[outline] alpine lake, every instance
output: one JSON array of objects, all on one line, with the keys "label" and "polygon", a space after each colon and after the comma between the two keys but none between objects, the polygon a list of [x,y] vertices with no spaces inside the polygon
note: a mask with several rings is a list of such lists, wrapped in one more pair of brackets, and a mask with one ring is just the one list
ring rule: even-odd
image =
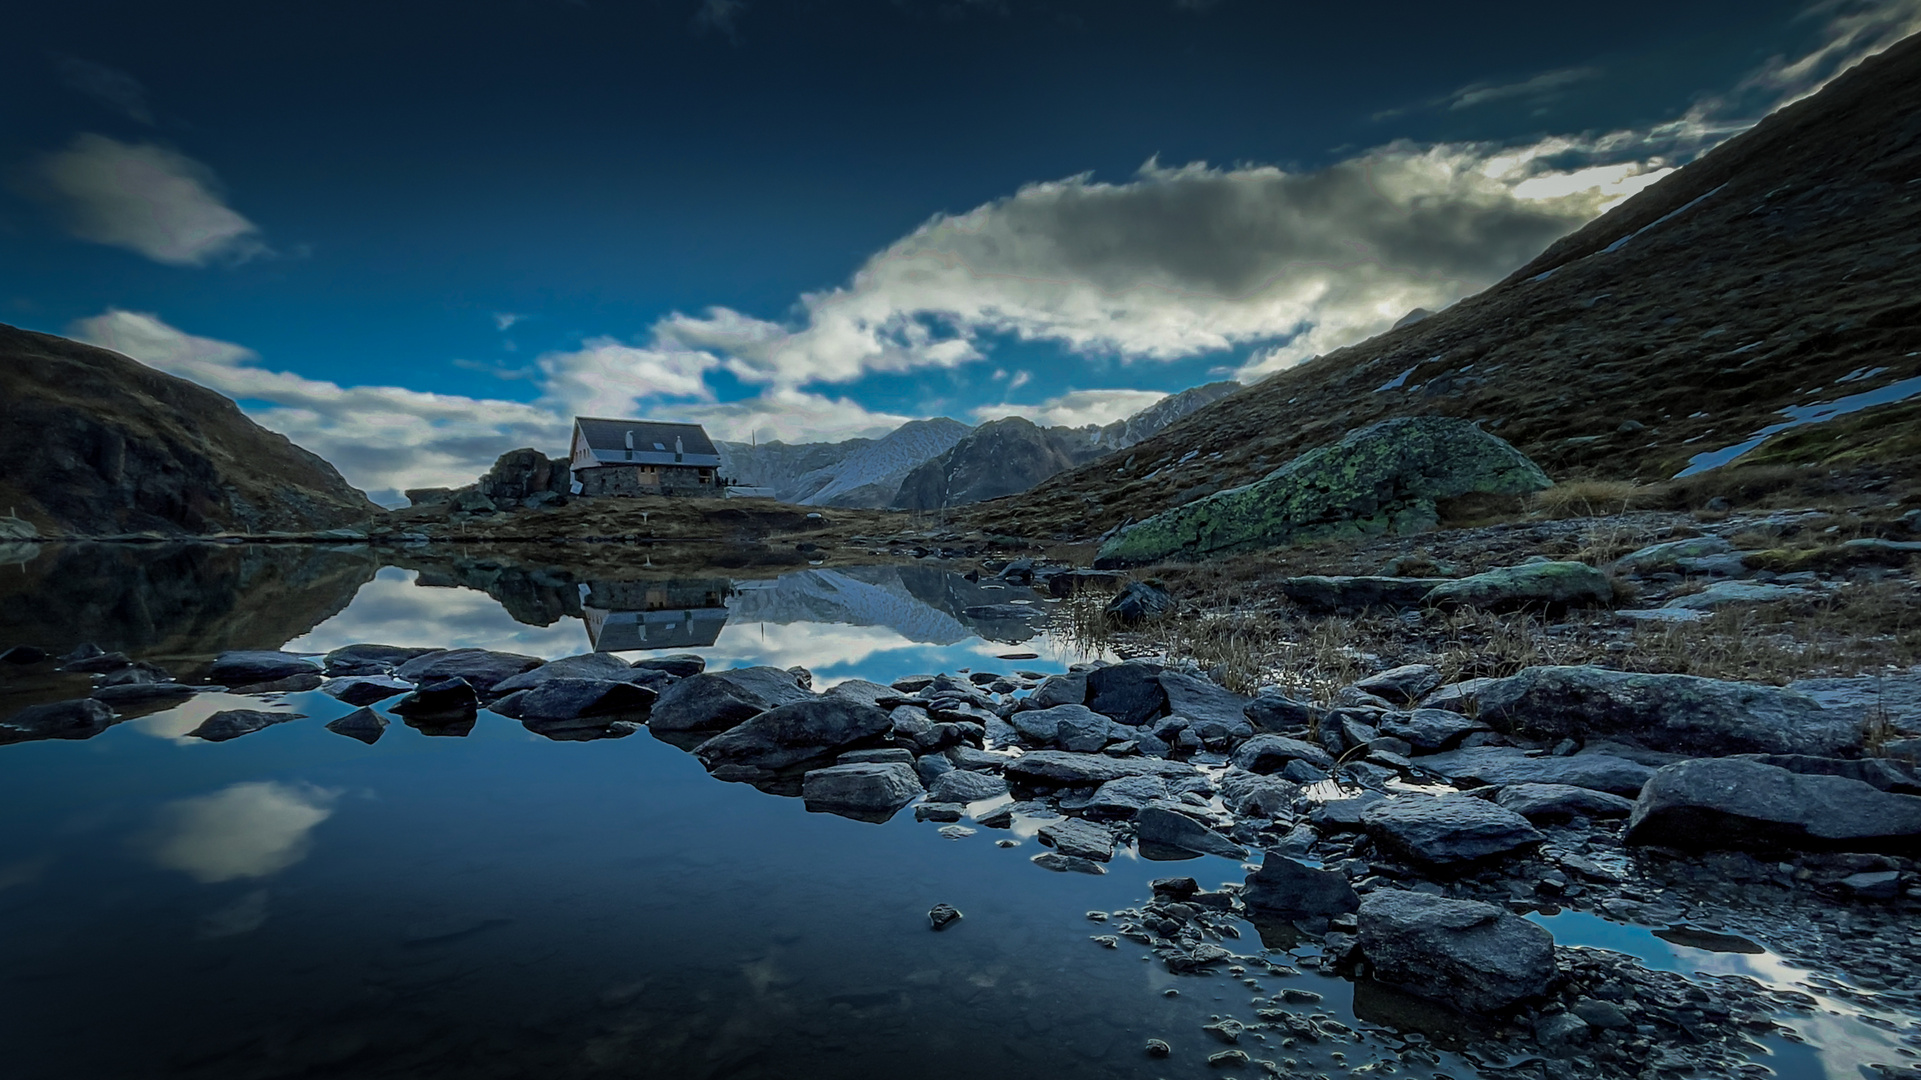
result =
[{"label": "alpine lake", "polygon": [[[396,715],[370,744],[325,726],[356,709],[320,690],[210,691],[123,710],[98,734],[0,744],[0,1035],[7,1077],[917,1077],[1534,1076],[1529,1062],[1413,1000],[1321,970],[1319,941],[1290,927],[1219,919],[1224,962],[1181,974],[1115,931],[1117,913],[1151,900],[1151,879],[1190,875],[1207,891],[1242,883],[1250,863],[1210,855],[1164,862],[1124,845],[1098,875],[1044,870],[1037,822],[1022,815],[982,825],[1008,798],[973,804],[959,827],[919,820],[911,804],[882,823],[809,810],[795,789],[716,780],[681,740],[654,736],[642,722],[546,730],[482,709],[471,726],[413,726]],[[906,565],[798,568],[759,578],[721,569],[662,572],[640,551],[629,569],[590,577],[557,565],[295,545],[30,545],[0,572],[0,646],[31,645],[58,657],[90,644],[195,684],[230,649],[320,654],[356,643],[491,649],[551,659],[599,651],[629,660],[697,654],[711,672],[752,665],[806,669],[817,692],[847,680],[994,673],[1020,685],[1099,659],[1049,627],[1056,600],[931,558]],[[1832,1080],[1912,1067],[1908,1019],[1819,991],[1821,979],[1747,939],[1549,911],[1533,913],[1560,941],[1628,953],[1651,967],[1809,990],[1819,1005],[1782,1021],[1797,1035],[1755,1041],[1748,1072]],[[49,661],[0,667],[0,713],[89,695],[98,678]],[[218,743],[188,733],[229,708],[285,714],[288,719]],[[1307,1023],[1239,1035],[1244,1060],[1208,1060],[1231,1047],[1218,1022],[1264,1011]],[[942,903],[963,917],[935,933],[928,912]]]}]

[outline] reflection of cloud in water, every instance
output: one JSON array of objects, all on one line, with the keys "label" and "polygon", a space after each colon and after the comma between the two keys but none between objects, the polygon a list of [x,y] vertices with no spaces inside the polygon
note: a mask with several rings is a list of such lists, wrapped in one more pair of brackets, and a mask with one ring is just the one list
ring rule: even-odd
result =
[{"label": "reflection of cloud in water", "polygon": [[[970,637],[954,645],[930,647],[885,627],[862,627],[821,623],[729,623],[712,649],[700,650],[714,669],[760,664],[784,668],[800,665],[818,673],[832,673],[816,681],[817,690],[856,676],[885,682],[909,674],[968,667],[1003,671],[1031,667],[1063,667],[1089,657],[1046,635],[1015,646]],[[1039,653],[1040,661],[1000,661],[997,654],[1015,650]]]},{"label": "reflection of cloud in water", "polygon": [[200,694],[185,701],[177,707],[128,721],[127,726],[144,734],[191,746],[208,746],[217,745],[187,734],[217,712],[236,709],[272,712],[298,712],[284,700],[215,692]]},{"label": "reflection of cloud in water", "polygon": [[349,644],[368,642],[407,646],[478,647],[553,658],[581,653],[591,649],[583,623],[570,617],[546,628],[517,623],[500,603],[484,592],[458,587],[419,587],[413,584],[418,575],[413,571],[390,567],[380,570],[373,580],[362,586],[349,607],[284,647],[291,652],[323,652]]},{"label": "reflection of cloud in water", "polygon": [[160,809],[158,830],[149,838],[151,858],[162,867],[182,871],[205,884],[271,875],[292,865],[307,855],[310,831],[329,816],[338,793],[304,784],[269,782],[237,783],[214,793],[168,803]]},{"label": "reflection of cloud in water", "polygon": [[[1677,956],[1685,956],[1696,972],[1749,977],[1769,987],[1799,991],[1815,998],[1818,1004],[1806,1015],[1786,1014],[1775,1019],[1796,1032],[1814,1050],[1826,1080],[1858,1080],[1862,1077],[1880,1075],[1872,1066],[1898,1064],[1904,1059],[1894,1034],[1862,1021],[1861,1017],[1876,1014],[1860,1006],[1822,993],[1819,987],[1808,983],[1809,972],[1774,954],[1705,953],[1690,949],[1677,951]],[[1881,1014],[1890,1019],[1898,1014]]]},{"label": "reflection of cloud in water", "polygon": [[258,929],[266,922],[268,893],[266,889],[257,889],[243,895],[232,902],[208,913],[201,918],[197,934],[203,938],[214,938],[241,935]]}]

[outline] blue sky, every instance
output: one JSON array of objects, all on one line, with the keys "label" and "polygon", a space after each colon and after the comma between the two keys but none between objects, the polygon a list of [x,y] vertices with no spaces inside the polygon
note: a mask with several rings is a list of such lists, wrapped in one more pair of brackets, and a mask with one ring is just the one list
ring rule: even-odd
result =
[{"label": "blue sky", "polygon": [[1260,375],[1380,331],[1414,306],[1438,307],[1495,281],[1554,239],[1863,55],[1921,27],[1921,0],[1540,3],[1019,2],[632,0],[151,5],[76,0],[12,15],[0,67],[0,320],[103,343],[229,394],[382,498],[408,486],[462,482],[518,444],[558,452],[575,411],[699,419],[724,438],[840,439],[934,414],[972,421],[1013,413],[1064,424],[1107,421],[1196,382]]}]

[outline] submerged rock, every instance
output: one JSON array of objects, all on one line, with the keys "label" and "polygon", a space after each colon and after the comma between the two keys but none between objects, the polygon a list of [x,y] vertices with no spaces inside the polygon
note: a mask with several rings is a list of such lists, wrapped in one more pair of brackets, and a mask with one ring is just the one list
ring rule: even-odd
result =
[{"label": "submerged rock", "polygon": [[1360,820],[1365,833],[1381,848],[1419,866],[1436,869],[1456,867],[1526,850],[1540,844],[1546,837],[1518,813],[1481,799],[1465,796],[1412,796],[1383,800],[1367,807]]},{"label": "submerged rock", "polygon": [[1632,739],[1648,749],[1689,754],[1784,753],[1835,756],[1861,743],[1859,719],[1841,710],[1827,711],[1807,696],[1777,687],[1684,675],[1632,673],[1581,665],[1532,667],[1508,678],[1482,680],[1454,695],[1446,686],[1423,701],[1466,712],[1475,711],[1478,719],[1508,733],[1545,740],[1615,737]]},{"label": "submerged rock", "polygon": [[1910,853],[1921,850],[1921,797],[1888,793],[1860,780],[1837,776],[1803,774],[1753,760],[1727,758],[1683,761],[1657,770],[1639,796],[1627,825],[1627,843],[1697,850],[1732,849],[1766,852],[1831,851]]},{"label": "submerged rock", "polygon": [[1446,899],[1417,892],[1379,888],[1362,899],[1358,912],[1358,944],[1374,980],[1469,1013],[1492,1013],[1546,995],[1557,973],[1551,933],[1541,926],[1489,904],[1474,901]]},{"label": "submerged rock", "polygon": [[1099,567],[1177,558],[1194,558],[1329,537],[1416,533],[1439,523],[1437,501],[1475,493],[1520,495],[1552,486],[1542,470],[1510,444],[1464,421],[1445,416],[1390,418],[1349,433],[1336,444],[1306,452],[1253,484],[1227,490],[1164,512],[1120,531],[1100,549]]},{"label": "submerged rock", "polygon": [[807,772],[803,778],[802,797],[808,810],[871,816],[869,820],[882,820],[924,793],[913,766],[898,762],[863,762],[836,765]]},{"label": "submerged rock", "polygon": [[1568,561],[1546,561],[1497,569],[1436,585],[1423,600],[1426,604],[1441,608],[1470,607],[1494,611],[1536,607],[1557,609],[1575,606],[1596,606],[1610,603],[1612,599],[1612,582],[1602,571],[1583,563]]}]

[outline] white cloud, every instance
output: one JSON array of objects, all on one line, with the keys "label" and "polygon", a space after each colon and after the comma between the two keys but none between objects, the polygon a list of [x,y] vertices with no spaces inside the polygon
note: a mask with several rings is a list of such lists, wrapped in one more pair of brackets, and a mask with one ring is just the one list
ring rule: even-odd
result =
[{"label": "white cloud", "polygon": [[525,316],[516,313],[506,312],[495,312],[492,317],[498,330],[504,333],[517,323],[523,320]]},{"label": "white cloud", "polygon": [[149,143],[132,144],[95,134],[80,134],[66,149],[41,157],[31,174],[41,193],[61,207],[73,235],[87,241],[129,249],[161,263],[195,267],[216,260],[242,260],[267,252],[255,225],[224,203],[217,180],[206,166],[171,149]]},{"label": "white cloud", "polygon": [[1022,416],[1040,426],[1060,426],[1077,427],[1106,424],[1132,415],[1169,396],[1161,392],[1126,389],[1098,389],[1073,391],[1030,405],[1003,404],[983,406],[973,409],[972,414],[977,424],[1008,416]]},{"label": "white cloud", "polygon": [[1498,101],[1516,98],[1542,99],[1553,95],[1564,87],[1599,76],[1600,69],[1589,67],[1576,67],[1546,72],[1518,82],[1503,84],[1474,83],[1461,88],[1443,99],[1448,110],[1460,110]]}]

